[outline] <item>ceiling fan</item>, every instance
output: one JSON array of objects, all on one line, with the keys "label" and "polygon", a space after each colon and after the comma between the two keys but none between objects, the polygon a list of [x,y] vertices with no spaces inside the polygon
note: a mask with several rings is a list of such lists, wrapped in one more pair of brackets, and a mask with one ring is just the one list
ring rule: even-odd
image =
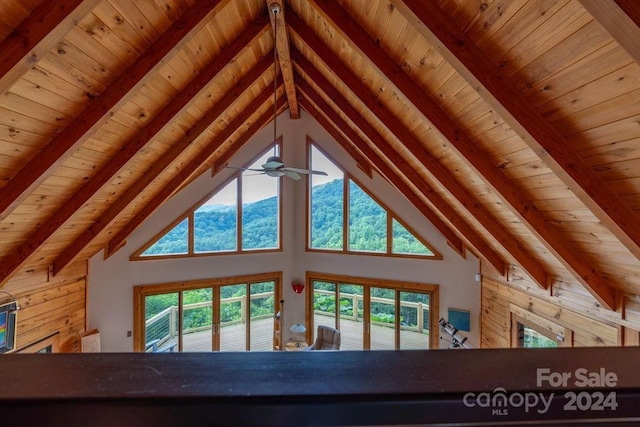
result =
[{"label": "ceiling fan", "polygon": [[274,17],[274,30],[273,34],[274,46],[274,96],[273,94],[274,120],[273,138],[274,144],[274,155],[268,158],[265,164],[263,164],[261,169],[255,168],[244,168],[227,166],[227,168],[252,171],[272,177],[277,177],[286,176],[295,180],[301,180],[300,174],[314,174],[328,176],[326,172],[307,169],[290,167],[286,167],[280,156],[278,156],[276,151],[277,147],[276,140],[277,132],[276,132],[277,100],[277,48],[276,44],[277,36],[277,15],[281,12],[280,5],[273,3],[268,6]]},{"label": "ceiling fan", "polygon": [[300,174],[314,174],[327,176],[327,172],[285,166],[282,160],[279,156],[275,155],[268,158],[267,160],[260,169],[256,168],[241,168],[228,166],[228,168],[258,172],[262,174],[266,174],[268,176],[275,177],[286,176],[295,180],[300,180],[301,178]]}]

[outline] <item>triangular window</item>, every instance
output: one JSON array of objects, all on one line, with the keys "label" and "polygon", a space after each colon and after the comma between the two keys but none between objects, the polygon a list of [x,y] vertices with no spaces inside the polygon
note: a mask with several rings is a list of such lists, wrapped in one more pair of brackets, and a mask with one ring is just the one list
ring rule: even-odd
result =
[{"label": "triangular window", "polygon": [[434,252],[423,243],[404,226],[397,219],[393,218],[392,221],[392,248],[391,252],[394,254],[406,254],[430,256],[434,256]]},{"label": "triangular window", "polygon": [[[263,250],[280,250],[280,214],[281,208],[280,179],[249,170],[240,170],[234,177],[180,216],[178,220],[164,230],[134,254],[132,258],[193,256]],[[246,169],[259,169],[275,151],[270,147],[249,165]],[[275,154],[280,151],[278,145]]]},{"label": "triangular window", "polygon": [[309,190],[310,197],[309,210],[309,237],[308,246],[309,250],[336,251],[399,256],[424,257],[431,259],[439,259],[443,258],[428,243],[414,233],[401,221],[396,213],[385,207],[352,178],[346,174],[315,145],[310,144],[310,169],[325,171],[327,176],[311,175]]},{"label": "triangular window", "polygon": [[176,225],[160,238],[151,246],[142,253],[142,256],[167,255],[171,255],[188,254],[188,239],[189,219],[185,218]]}]

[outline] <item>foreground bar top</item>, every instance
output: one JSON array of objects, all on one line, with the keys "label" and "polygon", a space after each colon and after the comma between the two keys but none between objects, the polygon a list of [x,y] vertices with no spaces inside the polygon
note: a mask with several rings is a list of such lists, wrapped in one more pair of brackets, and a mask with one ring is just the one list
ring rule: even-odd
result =
[{"label": "foreground bar top", "polygon": [[3,385],[0,389],[0,405],[16,426],[15,420],[29,420],[29,425],[55,423],[61,425],[191,425],[420,425],[442,423],[494,424],[528,421],[611,420],[634,422],[640,421],[640,348],[571,348],[563,349],[388,351],[354,352],[347,351],[222,353],[174,353],[154,354],[134,353],[5,355],[0,358]]}]

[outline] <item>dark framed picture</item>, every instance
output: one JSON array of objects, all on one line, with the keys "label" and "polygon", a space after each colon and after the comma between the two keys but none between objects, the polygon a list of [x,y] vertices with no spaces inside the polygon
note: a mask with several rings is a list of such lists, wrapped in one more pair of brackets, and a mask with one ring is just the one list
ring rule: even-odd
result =
[{"label": "dark framed picture", "polygon": [[470,311],[466,310],[458,310],[460,309],[448,308],[448,322],[454,327],[460,331],[470,331]]}]

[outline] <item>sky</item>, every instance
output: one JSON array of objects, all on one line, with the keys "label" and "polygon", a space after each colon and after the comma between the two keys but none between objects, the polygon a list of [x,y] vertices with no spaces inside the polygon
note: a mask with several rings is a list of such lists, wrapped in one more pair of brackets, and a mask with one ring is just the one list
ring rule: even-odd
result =
[{"label": "sky", "polygon": [[[254,175],[254,172],[248,171],[243,173],[243,203],[249,203],[258,201],[277,195],[277,179],[264,175]],[[312,185],[318,185],[343,177],[343,172],[316,148],[312,145],[312,169],[326,172],[328,176],[312,175]],[[234,180],[225,187],[216,193],[205,205],[235,205],[236,201],[236,186]],[[260,168],[274,152],[270,150],[259,158],[250,168]],[[306,168],[306,165],[290,165],[293,167]]]}]

